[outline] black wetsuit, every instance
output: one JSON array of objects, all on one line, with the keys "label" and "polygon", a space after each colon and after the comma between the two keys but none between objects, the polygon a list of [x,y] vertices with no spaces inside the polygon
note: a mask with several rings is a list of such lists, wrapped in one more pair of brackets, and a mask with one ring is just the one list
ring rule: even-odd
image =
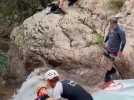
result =
[{"label": "black wetsuit", "polygon": [[64,98],[68,99],[69,100],[93,100],[92,96],[79,85],[73,81],[68,80],[64,80],[62,81],[61,81],[63,88],[63,92],[61,96]]}]

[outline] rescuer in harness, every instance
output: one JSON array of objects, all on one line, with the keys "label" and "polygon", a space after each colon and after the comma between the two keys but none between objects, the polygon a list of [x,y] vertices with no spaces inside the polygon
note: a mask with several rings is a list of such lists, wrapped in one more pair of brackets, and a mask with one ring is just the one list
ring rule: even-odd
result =
[{"label": "rescuer in harness", "polygon": [[48,70],[50,71],[46,72],[45,77],[47,81],[51,88],[53,88],[52,97],[57,100],[61,99],[61,97],[62,97],[69,100],[93,100],[91,95],[87,92],[79,85],[75,82],[70,80],[60,80],[59,76],[60,76],[58,72],[55,70]]},{"label": "rescuer in harness", "polygon": [[[51,90],[53,91],[49,92],[49,95],[53,98],[49,98],[49,96],[48,95],[44,96],[48,99],[40,99],[38,100],[45,100],[49,99],[48,100],[50,99],[51,100],[61,100],[59,99],[64,98],[70,100],[93,100],[92,96],[79,85],[75,82],[70,80],[60,80],[59,75],[60,77],[59,73],[55,70],[50,70],[46,72],[45,77],[46,80],[48,85],[53,89]],[[46,89],[44,88],[43,88],[44,90]]]}]

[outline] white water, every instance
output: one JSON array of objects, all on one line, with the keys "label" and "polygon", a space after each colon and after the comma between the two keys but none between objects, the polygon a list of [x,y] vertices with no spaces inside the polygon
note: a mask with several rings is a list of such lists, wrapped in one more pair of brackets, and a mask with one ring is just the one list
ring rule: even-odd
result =
[{"label": "white water", "polygon": [[36,95],[35,94],[37,85],[39,84],[41,80],[40,81],[38,77],[34,77],[29,80],[23,83],[22,88],[17,92],[19,93],[15,96],[13,100],[34,100],[34,99]]},{"label": "white water", "polygon": [[38,75],[36,74],[40,73],[40,69],[36,69],[35,71],[30,74],[26,80],[22,85],[20,89],[18,90],[17,94],[15,94],[11,100],[34,100],[36,96],[36,90],[38,85],[43,82],[43,77],[44,79],[43,75],[44,77],[43,73],[42,75]]},{"label": "white water", "polygon": [[[44,79],[44,74],[46,71],[46,69],[40,69],[42,68],[38,69],[37,69],[28,76],[26,80],[22,85],[20,89],[18,90],[17,94],[15,94],[11,100],[34,100],[36,96],[36,90],[39,85],[40,84],[45,81],[43,81]],[[120,95],[121,94],[125,95],[126,98],[130,98],[129,99],[122,99],[124,100],[134,100],[134,84],[134,79],[130,80],[122,80],[116,81],[122,84],[124,86],[120,89],[108,91],[99,91],[93,95],[94,99],[95,100],[100,100],[101,97],[101,100],[107,100],[109,99],[104,99],[103,97],[107,98],[107,95],[114,96],[112,97],[117,97],[117,99]],[[116,99],[112,99],[110,100],[114,100]],[[123,98],[125,97],[120,96]],[[133,98],[133,99],[131,99],[132,96]]]}]

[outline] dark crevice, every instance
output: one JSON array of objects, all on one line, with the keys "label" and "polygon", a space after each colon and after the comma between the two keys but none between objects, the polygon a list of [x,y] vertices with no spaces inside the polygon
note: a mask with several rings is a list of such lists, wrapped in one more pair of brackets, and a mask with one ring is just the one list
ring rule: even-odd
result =
[{"label": "dark crevice", "polygon": [[63,34],[69,39],[70,43],[70,47],[72,47],[72,43],[73,39],[69,36],[67,30],[68,32],[68,30],[62,27],[61,27]]},{"label": "dark crevice", "polygon": [[48,60],[48,64],[54,67],[57,67],[62,65],[62,62],[53,60]]}]

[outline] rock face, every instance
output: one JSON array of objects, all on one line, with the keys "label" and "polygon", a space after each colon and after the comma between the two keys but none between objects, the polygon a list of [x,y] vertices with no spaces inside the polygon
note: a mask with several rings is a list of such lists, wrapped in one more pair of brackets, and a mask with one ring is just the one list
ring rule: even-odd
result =
[{"label": "rock face", "polygon": [[10,43],[9,45],[10,39],[10,34],[13,28],[24,21],[24,20],[32,15],[36,12],[44,8],[45,7],[46,9],[46,5],[51,2],[53,1],[51,0],[11,0],[13,1],[9,0],[0,0],[0,50],[5,51],[3,52],[7,52],[10,46],[9,47]]},{"label": "rock face", "polygon": [[[104,1],[100,0],[81,0],[73,7],[67,8],[67,14],[65,15],[51,14],[47,15],[45,10],[42,11],[25,20],[23,24],[18,27],[15,28],[12,33],[11,36],[12,41],[17,45],[20,50],[21,48],[21,53],[23,56],[21,60],[23,63],[26,70],[31,71],[35,68],[40,67],[46,66],[54,68],[57,67],[69,73],[67,74],[73,74],[79,77],[79,80],[84,82],[89,85],[93,85],[103,80],[105,72],[111,67],[109,63],[110,63],[108,59],[104,58],[102,54],[102,50],[98,44],[99,43],[103,41],[100,39],[104,34],[107,23],[107,17],[109,16],[109,12],[104,8]],[[122,68],[122,65],[118,68]]]},{"label": "rock face", "polygon": [[133,56],[134,49],[133,44],[134,46],[134,38],[133,40],[134,36],[133,34],[134,28],[134,1],[132,0],[126,0],[122,9],[121,12],[118,13],[117,16],[121,17],[120,20],[119,19],[121,25],[125,28],[127,40],[126,46],[124,52],[124,58],[122,59],[118,62],[117,63],[118,67],[122,74],[124,78],[133,78],[134,76],[133,77],[134,73],[134,66],[133,68],[134,64],[133,62],[134,54]]}]

